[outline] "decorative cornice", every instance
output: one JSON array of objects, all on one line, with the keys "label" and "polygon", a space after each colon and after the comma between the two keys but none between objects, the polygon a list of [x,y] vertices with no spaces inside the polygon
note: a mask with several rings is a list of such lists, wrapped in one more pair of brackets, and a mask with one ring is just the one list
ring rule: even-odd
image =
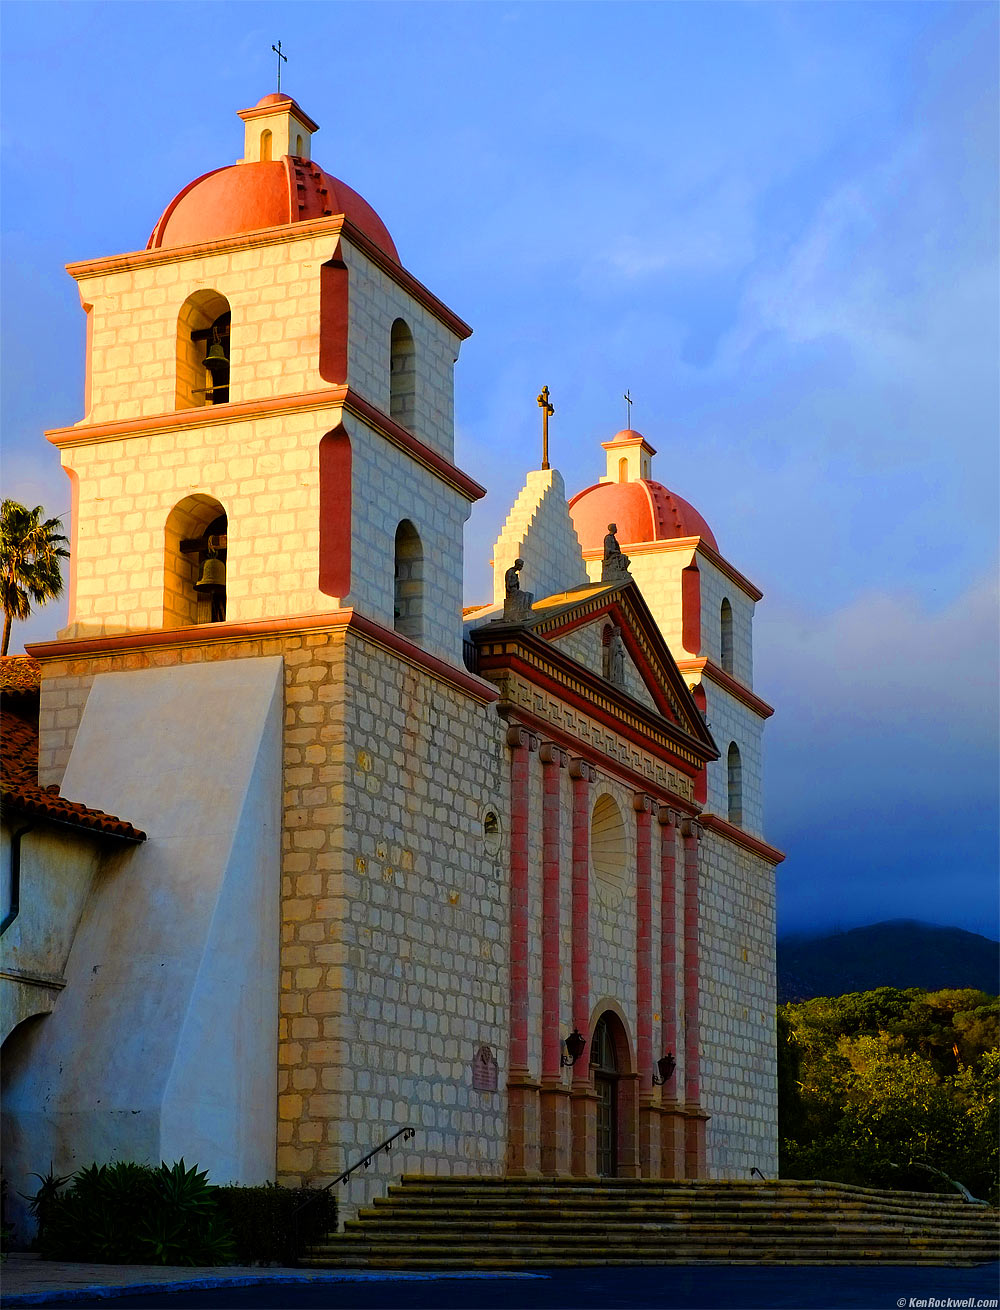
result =
[{"label": "decorative cornice", "polygon": [[442,302],[427,288],[379,247],[351,221],[342,214],[257,229],[210,241],[174,247],[159,247],[66,264],[66,271],[78,282],[88,278],[241,250],[286,243],[327,235],[333,238],[343,235],[404,290],[463,341],[472,335],[472,328]]},{"label": "decorative cornice", "polygon": [[[689,552],[702,554],[704,558],[726,576],[753,601],[761,601],[764,593],[724,558],[701,536],[686,537],[635,543],[621,543],[630,556],[660,553]],[[603,556],[602,547],[583,550],[584,560],[600,560]]]},{"label": "decorative cornice", "polygon": [[495,702],[500,695],[492,684],[425,651],[398,633],[348,608],[327,613],[283,618],[195,625],[176,629],[162,629],[32,644],[30,654],[41,663],[92,656],[103,656],[166,648],[188,648],[258,639],[353,632],[396,654],[412,665],[485,704]]},{"label": "decorative cornice", "polygon": [[689,769],[698,770],[709,760],[718,758],[718,750],[693,736],[684,729],[562,653],[559,649],[529,629],[523,628],[485,625],[472,633],[479,655],[479,668],[484,676],[507,669],[521,673],[528,681],[547,685],[557,695],[577,705],[585,704],[587,713],[614,731],[627,732],[648,749],[670,752],[685,762]]},{"label": "decorative cornice", "polygon": [[596,781],[600,774],[612,775],[626,786],[652,794],[659,805],[667,805],[680,812],[682,816],[699,814],[699,808],[697,804],[623,762],[616,756],[605,753],[546,719],[521,706],[501,706],[500,710],[511,717],[510,733],[517,731],[533,733],[536,742],[544,736],[560,744],[571,755],[570,776],[575,779],[574,766],[578,764],[591,770],[591,776],[585,779],[588,783]]},{"label": "decorative cornice", "polygon": [[774,715],[774,708],[760,698],[748,688],[725,671],[712,660],[706,657],[693,657],[678,660],[677,665],[682,673],[697,673],[703,678],[708,678],[741,702],[764,720]]},{"label": "decorative cornice", "polygon": [[786,858],[784,853],[762,840],[755,837],[713,813],[702,813],[700,820],[704,828],[717,834],[739,845],[748,851],[759,856],[772,865],[776,866]]},{"label": "decorative cornice", "polygon": [[[367,423],[394,445],[473,503],[487,494],[481,485],[346,385],[340,385],[295,395],[170,411],[160,414],[88,425],[84,424],[46,431],[45,437],[60,450],[130,438],[303,412],[344,409]],[[330,427],[336,426],[342,415],[330,413]]]}]

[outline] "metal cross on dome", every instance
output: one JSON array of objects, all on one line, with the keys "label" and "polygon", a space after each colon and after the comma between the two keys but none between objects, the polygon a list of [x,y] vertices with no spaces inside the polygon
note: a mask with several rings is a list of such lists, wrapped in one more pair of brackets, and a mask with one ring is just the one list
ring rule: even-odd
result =
[{"label": "metal cross on dome", "polygon": [[282,42],[279,40],[276,45],[272,44],[271,50],[277,54],[277,90],[280,94],[281,62],[287,62],[287,57],[282,52],[281,48]]},{"label": "metal cross on dome", "polygon": [[623,396],[627,404],[627,429],[631,430],[631,408],[633,402],[628,389]]}]

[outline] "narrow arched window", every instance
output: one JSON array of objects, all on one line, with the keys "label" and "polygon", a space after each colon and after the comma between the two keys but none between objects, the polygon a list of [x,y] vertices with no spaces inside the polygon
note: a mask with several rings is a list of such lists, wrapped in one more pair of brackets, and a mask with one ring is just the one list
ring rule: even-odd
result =
[{"label": "narrow arched window", "polygon": [[272,132],[268,129],[264,129],[261,134],[260,141],[260,161],[265,162],[271,161],[272,157]]},{"label": "narrow arched window", "polygon": [[628,459],[623,457],[619,460],[618,479],[620,483],[624,483],[628,481]]},{"label": "narrow arched window", "polygon": [[297,157],[302,157],[303,153],[303,138],[301,134],[296,134],[296,150],[295,152]]},{"label": "narrow arched window", "polygon": [[178,318],[176,353],[176,376],[175,407],[180,409],[225,403],[230,399],[231,310],[228,300],[217,291],[205,289],[194,293],[182,305]]},{"label": "narrow arched window", "polygon": [[720,626],[721,634],[720,647],[721,665],[723,670],[729,673],[733,673],[733,615],[731,605],[727,598],[722,600],[720,618]]},{"label": "narrow arched window", "polygon": [[319,542],[319,587],[322,592],[341,601],[349,593],[351,584],[352,530],[352,451],[349,437],[342,424],[321,438],[319,449],[319,485],[320,507]]},{"label": "narrow arched window", "polygon": [[219,501],[203,493],[197,493],[183,498],[169,513],[165,527],[163,627],[178,628],[200,623],[222,622],[226,619],[229,546],[229,526],[226,511]]},{"label": "narrow arched window", "polygon": [[390,346],[390,417],[404,427],[412,428],[415,416],[415,387],[416,377],[414,344],[412,334],[403,319],[396,319],[392,324]]},{"label": "narrow arched window", "polygon": [[419,640],[423,634],[423,556],[421,540],[414,525],[408,520],[402,520],[397,527],[395,538],[394,565],[394,629],[407,637]]},{"label": "narrow arched window", "polygon": [[734,824],[742,826],[743,818],[742,791],[742,768],[740,752],[735,742],[731,742],[728,749],[727,764],[728,804],[728,821]]}]

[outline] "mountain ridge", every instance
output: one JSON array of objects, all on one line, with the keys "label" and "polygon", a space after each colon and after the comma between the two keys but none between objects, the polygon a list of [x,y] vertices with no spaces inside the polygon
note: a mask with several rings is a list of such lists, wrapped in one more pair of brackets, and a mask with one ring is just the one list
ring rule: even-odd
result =
[{"label": "mountain ridge", "polygon": [[937,990],[947,987],[972,987],[993,994],[1000,992],[1000,942],[967,930],[910,919],[896,919],[835,932],[785,934],[777,942],[778,1002],[799,1001],[818,996],[833,996],[885,986]]}]

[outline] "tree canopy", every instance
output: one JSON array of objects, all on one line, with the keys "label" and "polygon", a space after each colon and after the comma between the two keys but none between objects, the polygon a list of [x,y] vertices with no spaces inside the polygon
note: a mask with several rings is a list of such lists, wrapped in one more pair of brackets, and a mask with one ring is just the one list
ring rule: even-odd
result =
[{"label": "tree canopy", "polygon": [[974,989],[906,990],[885,987],[832,998],[819,998],[779,1007],[779,1119],[782,1176],[825,1179],[875,1186],[938,1191],[948,1187],[935,1171],[958,1181],[979,1197],[997,1202],[998,1146],[1000,1131],[1000,999]]}]

